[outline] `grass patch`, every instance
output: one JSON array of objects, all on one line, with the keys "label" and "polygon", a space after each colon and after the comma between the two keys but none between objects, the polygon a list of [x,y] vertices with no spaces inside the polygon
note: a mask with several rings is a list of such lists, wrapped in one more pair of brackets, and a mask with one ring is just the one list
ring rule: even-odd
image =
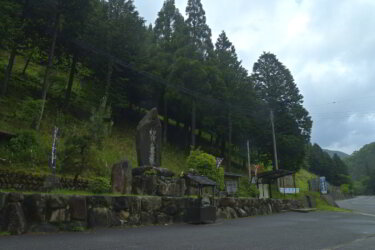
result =
[{"label": "grass patch", "polygon": [[8,236],[12,235],[8,232],[1,231],[0,233],[0,237],[3,236]]},{"label": "grass patch", "polygon": [[308,192],[309,190],[308,180],[313,179],[318,177],[315,174],[311,173],[304,169],[300,169],[296,174],[296,185],[299,189],[300,187],[300,192]]}]

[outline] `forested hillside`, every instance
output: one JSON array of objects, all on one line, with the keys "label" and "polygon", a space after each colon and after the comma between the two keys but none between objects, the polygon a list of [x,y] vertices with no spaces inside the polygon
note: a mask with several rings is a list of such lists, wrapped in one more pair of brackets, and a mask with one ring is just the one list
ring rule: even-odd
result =
[{"label": "forested hillside", "polygon": [[358,151],[356,151],[348,158],[345,161],[349,168],[350,173],[354,180],[359,193],[375,194],[375,141],[374,143],[368,144],[364,146]]},{"label": "forested hillside", "polygon": [[[271,52],[264,52],[254,64],[253,69],[245,69],[225,31],[213,42],[210,28],[206,22],[205,12],[200,0],[187,0],[186,19],[176,7],[174,0],[166,0],[154,24],[147,27],[131,0],[42,0],[38,1],[20,0],[0,0],[0,36],[1,56],[0,67],[6,69],[0,73],[1,89],[1,114],[0,129],[20,134],[10,145],[3,145],[1,158],[14,163],[35,161],[35,165],[48,162],[46,155],[51,139],[51,129],[55,126],[62,128],[60,154],[59,171],[83,174],[93,166],[101,169],[103,162],[109,164],[123,156],[111,142],[114,137],[118,140],[127,130],[122,128],[134,127],[146,110],[156,106],[163,122],[163,141],[186,151],[198,146],[215,155],[223,157],[227,167],[243,169],[246,159],[246,141],[250,139],[251,162],[267,164],[273,159],[272,135],[270,115],[273,111],[280,168],[298,170],[306,161],[307,146],[310,140],[312,121],[307,110],[303,106],[303,99],[290,71]],[[39,143],[43,147],[31,153],[27,150]],[[97,175],[109,174],[107,171],[95,171]],[[24,152],[23,157],[14,157],[15,153]],[[25,140],[30,147],[23,148]]]},{"label": "forested hillside", "polygon": [[348,166],[341,159],[337,154],[334,154],[332,158],[328,153],[317,144],[312,145],[307,145],[307,165],[310,172],[314,173],[319,176],[325,176],[330,183],[337,186],[340,186],[344,184],[351,184],[351,176],[349,175]]},{"label": "forested hillside", "polygon": [[332,157],[336,154],[338,156],[339,156],[341,160],[343,160],[349,157],[350,155],[347,154],[343,152],[339,151],[324,149],[322,149],[326,152]]}]

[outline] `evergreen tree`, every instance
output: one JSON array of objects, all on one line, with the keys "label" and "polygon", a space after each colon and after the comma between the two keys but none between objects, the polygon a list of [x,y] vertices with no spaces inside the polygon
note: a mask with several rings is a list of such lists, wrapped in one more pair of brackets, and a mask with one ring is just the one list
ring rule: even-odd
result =
[{"label": "evergreen tree", "polygon": [[27,30],[29,27],[30,21],[28,17],[28,13],[30,10],[30,4],[28,0],[12,0],[14,1],[6,0],[0,0],[0,46],[4,49],[8,49],[10,52],[8,63],[5,72],[4,79],[1,85],[0,95],[5,95],[7,92],[16,56],[22,48],[26,46],[29,41],[28,37],[26,36]]},{"label": "evergreen tree", "polygon": [[[244,93],[247,92],[244,85],[248,83],[247,81],[248,77],[247,72],[241,65],[241,63],[238,59],[235,48],[226,35],[227,34],[223,31],[219,36],[215,46],[215,56],[216,62],[220,76],[225,86],[218,86],[219,81],[215,85],[213,91],[217,98],[225,101],[227,108],[218,113],[222,116],[227,117],[226,125],[222,126],[228,128],[224,134],[227,134],[228,146],[228,155],[227,157],[229,168],[231,164],[231,150],[233,146],[233,130],[238,131],[239,127],[238,121],[240,121],[242,114],[238,115],[231,107],[232,104],[240,105]],[[233,120],[238,122],[237,124],[233,124]],[[214,90],[219,87],[219,91]],[[233,129],[234,125],[237,125],[235,129]]]},{"label": "evergreen tree", "polygon": [[256,90],[260,99],[265,102],[269,110],[273,110],[275,114],[276,137],[278,142],[278,148],[280,155],[280,161],[282,168],[294,169],[298,169],[303,162],[304,156],[305,145],[309,142],[312,124],[311,118],[308,114],[307,110],[302,106],[303,98],[299,91],[289,70],[278,60],[274,54],[270,53],[263,53],[254,65],[252,78],[253,78]]},{"label": "evergreen tree", "polygon": [[[180,37],[185,36],[184,32],[185,30],[184,18],[176,7],[174,0],[166,0],[163,5],[162,9],[158,12],[158,17],[155,22],[155,27],[153,31],[156,47],[155,52],[152,58],[152,65],[156,71],[160,74],[163,79],[167,79],[171,72],[171,65],[175,64],[176,52],[179,48]],[[162,107],[164,119],[163,136],[164,143],[167,141],[168,121],[168,102],[173,102],[174,92],[169,90],[166,86],[161,86],[162,98]]]},{"label": "evergreen tree", "polygon": [[189,33],[196,50],[197,54],[200,59],[207,59],[212,53],[213,49],[213,45],[211,39],[211,30],[206,23],[206,19],[205,12],[202,5],[201,0],[189,0],[186,9],[186,14],[187,18],[186,23],[188,27]]}]

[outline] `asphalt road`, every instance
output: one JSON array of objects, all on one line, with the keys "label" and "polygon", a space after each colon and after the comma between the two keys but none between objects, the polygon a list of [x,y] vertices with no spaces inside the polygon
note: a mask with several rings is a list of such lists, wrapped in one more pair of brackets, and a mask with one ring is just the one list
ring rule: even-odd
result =
[{"label": "asphalt road", "polygon": [[375,249],[375,217],[351,213],[323,212],[301,213],[288,212],[280,214],[221,221],[215,224],[207,225],[190,225],[186,224],[163,226],[155,226],[121,229],[105,229],[79,233],[66,233],[39,235],[5,236],[0,237],[0,250],[10,249],[14,250],[21,249],[46,249],[50,250],[71,249],[187,249],[270,249]]},{"label": "asphalt road", "polygon": [[354,211],[355,212],[367,214],[371,214],[375,216],[375,196],[360,196],[355,198],[346,200],[339,201],[335,201],[340,207],[350,209]]}]

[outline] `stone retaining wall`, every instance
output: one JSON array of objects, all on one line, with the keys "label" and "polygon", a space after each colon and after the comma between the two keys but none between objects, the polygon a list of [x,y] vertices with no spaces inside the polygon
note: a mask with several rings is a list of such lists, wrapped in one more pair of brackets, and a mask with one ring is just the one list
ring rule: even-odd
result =
[{"label": "stone retaining wall", "polygon": [[[0,189],[7,189],[41,191],[43,190],[45,182],[47,175],[39,175],[41,176],[36,175],[28,174],[20,172],[14,172],[10,171],[0,170]],[[59,181],[62,188],[72,190],[86,190],[88,186],[88,181],[86,180],[78,179],[75,183],[73,179],[61,177],[57,177]]]},{"label": "stone retaining wall", "polygon": [[[134,196],[120,196],[116,197],[108,196],[72,196],[45,194],[0,193],[0,230],[9,232],[13,234],[19,234],[27,232],[56,232],[61,230],[72,231],[78,231],[87,228],[163,224],[180,223],[184,221],[185,210],[200,201],[198,199],[182,197]],[[258,215],[265,215],[295,208],[301,207],[301,203],[297,201],[267,199],[267,200],[236,198],[218,198],[212,201],[217,207],[217,214],[218,218],[233,218]]]}]

